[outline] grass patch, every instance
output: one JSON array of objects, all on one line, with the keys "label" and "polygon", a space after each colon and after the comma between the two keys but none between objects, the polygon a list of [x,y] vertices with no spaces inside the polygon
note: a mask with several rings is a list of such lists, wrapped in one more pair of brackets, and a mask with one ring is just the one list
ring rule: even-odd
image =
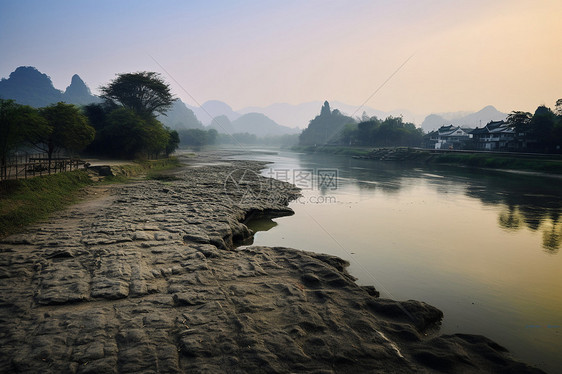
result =
[{"label": "grass patch", "polygon": [[86,171],[81,170],[65,173],[61,173],[21,180],[9,180],[0,182],[0,238],[15,233],[30,224],[46,218],[52,213],[62,209],[77,200],[77,192],[84,187],[93,184]]},{"label": "grass patch", "polygon": [[148,169],[146,177],[148,179],[166,181],[171,181],[179,179],[163,172],[174,169],[182,165],[178,158],[174,157],[171,157],[167,159],[153,161],[149,161],[148,164],[144,163],[142,165]]},{"label": "grass patch", "polygon": [[[94,183],[90,178],[87,171],[83,170],[61,173],[21,180],[8,180],[0,182],[0,238],[19,232],[28,225],[48,218],[50,214],[63,209],[78,200],[80,190],[85,187]],[[125,183],[134,177],[146,174],[150,178],[169,181],[172,176],[166,176],[160,172],[175,168],[181,165],[180,161],[176,158],[136,162],[125,165],[120,165],[112,168],[117,175],[105,177],[100,183],[106,184]]]},{"label": "grass patch", "polygon": [[181,163],[177,157],[171,157],[166,159],[136,161],[129,164],[112,166],[112,170],[115,175],[104,177],[103,183],[113,184],[116,183],[126,183],[132,178],[144,175],[148,179],[156,179],[155,176],[161,175],[163,171],[170,170],[181,166]]}]

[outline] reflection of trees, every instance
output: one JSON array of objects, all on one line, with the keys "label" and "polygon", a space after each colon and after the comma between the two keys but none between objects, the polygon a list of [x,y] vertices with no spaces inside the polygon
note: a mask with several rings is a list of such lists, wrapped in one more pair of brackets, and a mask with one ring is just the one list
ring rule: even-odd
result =
[{"label": "reflection of trees", "polygon": [[509,205],[506,211],[500,213],[498,221],[501,227],[510,230],[519,230],[521,221],[520,213],[516,207]]},{"label": "reflection of trees", "polygon": [[[377,190],[390,195],[397,193],[410,183],[403,183],[406,178],[419,178],[432,185],[438,193],[444,196],[452,191],[463,191],[467,196],[480,200],[484,205],[504,207],[498,217],[498,225],[503,229],[514,231],[525,227],[533,231],[541,231],[543,235],[543,247],[550,252],[557,253],[562,247],[562,183],[562,179],[547,178],[474,169],[442,166],[417,168],[392,162],[381,162],[347,159],[343,163],[341,158],[329,163],[339,169],[338,176],[358,181],[357,185],[360,190]],[[315,165],[325,164],[324,156],[316,156]],[[447,178],[428,178],[428,173],[441,175]],[[372,183],[362,181],[372,181]]]},{"label": "reflection of trees", "polygon": [[562,223],[560,220],[560,210],[556,210],[551,212],[550,217],[550,225],[545,224],[543,231],[543,247],[548,250],[554,253],[557,253],[561,246],[562,242]]},{"label": "reflection of trees", "polygon": [[543,232],[543,246],[545,249],[554,253],[557,253],[561,246],[562,240],[562,223],[558,222],[552,223],[550,228],[545,228]]},{"label": "reflection of trees", "polygon": [[527,207],[527,210],[523,212],[516,206],[509,205],[505,210],[500,213],[498,220],[500,227],[508,230],[515,231],[522,227],[522,224],[534,231],[541,229],[543,234],[543,248],[554,253],[557,253],[562,243],[562,224],[559,212],[555,210],[545,213],[537,214],[536,209],[532,210]]},{"label": "reflection of trees", "polygon": [[562,225],[560,214],[562,210],[562,197],[559,193],[562,189],[562,183],[558,180],[535,177],[512,175],[507,178],[502,174],[498,173],[480,178],[467,187],[466,194],[472,197],[480,199],[483,203],[491,205],[502,205],[506,208],[499,214],[498,223],[502,228],[509,230],[517,230],[523,226],[533,231],[543,231],[543,248],[554,253],[558,252],[562,244]]}]

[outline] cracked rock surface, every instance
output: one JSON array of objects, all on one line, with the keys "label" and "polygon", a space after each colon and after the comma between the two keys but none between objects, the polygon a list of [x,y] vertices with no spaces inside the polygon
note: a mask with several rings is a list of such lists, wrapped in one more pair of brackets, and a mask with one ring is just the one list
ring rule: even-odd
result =
[{"label": "cracked rock surface", "polygon": [[308,372],[312,373],[409,372],[541,372],[510,358],[504,348],[482,336],[466,335],[434,336],[428,331],[443,318],[441,311],[422,302],[380,299],[373,287],[359,287],[346,271],[346,262],[336,257],[285,248],[251,247],[237,250],[236,245],[253,235],[243,222],[251,215],[266,214],[276,216],[292,214],[286,203],[298,195],[298,190],[287,183],[265,179],[256,175],[265,164],[245,161],[221,161],[213,156],[199,156],[190,166],[182,169],[166,180],[141,180],[130,184],[100,187],[100,197],[89,199],[20,234],[4,238],[0,243],[0,372],[7,373],[275,373]]}]

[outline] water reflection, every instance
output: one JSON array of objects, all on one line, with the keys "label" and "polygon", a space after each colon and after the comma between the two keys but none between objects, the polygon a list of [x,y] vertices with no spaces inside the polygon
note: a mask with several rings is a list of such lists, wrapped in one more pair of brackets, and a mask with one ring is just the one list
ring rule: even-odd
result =
[{"label": "water reflection", "polygon": [[[273,218],[277,216],[274,215],[270,216],[258,215],[254,215],[247,219],[244,223],[253,233],[260,232],[264,232],[268,231],[277,226],[279,226],[277,222],[273,221]],[[251,236],[238,243],[239,246],[248,246],[254,244],[254,236]]]},{"label": "water reflection", "polygon": [[480,199],[484,204],[504,206],[498,217],[498,224],[503,230],[516,231],[525,227],[533,231],[542,231],[543,235],[542,247],[552,253],[558,253],[561,246],[561,235],[562,225],[560,214],[562,210],[562,199],[560,195],[562,188],[559,181],[539,178],[519,177],[502,178],[501,174],[491,178],[487,178],[486,188],[467,188],[467,195]]},{"label": "water reflection", "polygon": [[258,218],[249,220],[250,221],[245,222],[246,226],[252,230],[252,231],[257,232],[268,231],[278,225],[279,224],[271,219],[272,218],[262,216]]},{"label": "water reflection", "polygon": [[[423,168],[417,168],[413,166],[373,161],[335,158],[327,160],[327,156],[313,155],[300,155],[300,163],[302,167],[312,167],[328,163],[333,167],[338,167],[338,184],[343,185],[350,184],[370,193],[375,191],[390,195],[395,195],[405,188],[409,188],[419,183],[428,183],[441,195],[445,197],[452,194],[460,194],[480,200],[485,206],[502,207],[497,220],[499,227],[507,231],[516,231],[526,227],[532,231],[542,232],[542,246],[548,253],[557,254],[562,246],[562,179],[497,172],[493,171],[441,166],[430,166]],[[334,191],[328,189],[321,189],[317,192],[324,195]]]},{"label": "water reflection", "polygon": [[517,206],[509,205],[506,210],[500,213],[498,220],[500,227],[503,227],[504,229],[516,231],[520,228],[521,221],[522,221],[520,213]]}]

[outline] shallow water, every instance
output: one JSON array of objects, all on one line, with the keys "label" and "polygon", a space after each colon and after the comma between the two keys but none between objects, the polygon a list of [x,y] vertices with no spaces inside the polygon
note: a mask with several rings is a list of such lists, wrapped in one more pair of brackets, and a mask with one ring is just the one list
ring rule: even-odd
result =
[{"label": "shallow water", "polygon": [[253,223],[256,232],[254,245],[283,246],[332,254],[348,260],[351,264],[349,270],[362,285],[374,285],[385,298],[422,300],[441,309],[445,313],[441,333],[468,333],[485,335],[508,348],[515,357],[549,372],[562,372],[562,360],[559,353],[562,342],[562,185],[561,179],[450,167],[412,167],[399,164],[354,159],[342,156],[309,155],[287,152],[271,155],[250,152],[243,158],[272,161],[262,174],[299,184],[303,189],[303,197],[291,203],[296,215]]}]

